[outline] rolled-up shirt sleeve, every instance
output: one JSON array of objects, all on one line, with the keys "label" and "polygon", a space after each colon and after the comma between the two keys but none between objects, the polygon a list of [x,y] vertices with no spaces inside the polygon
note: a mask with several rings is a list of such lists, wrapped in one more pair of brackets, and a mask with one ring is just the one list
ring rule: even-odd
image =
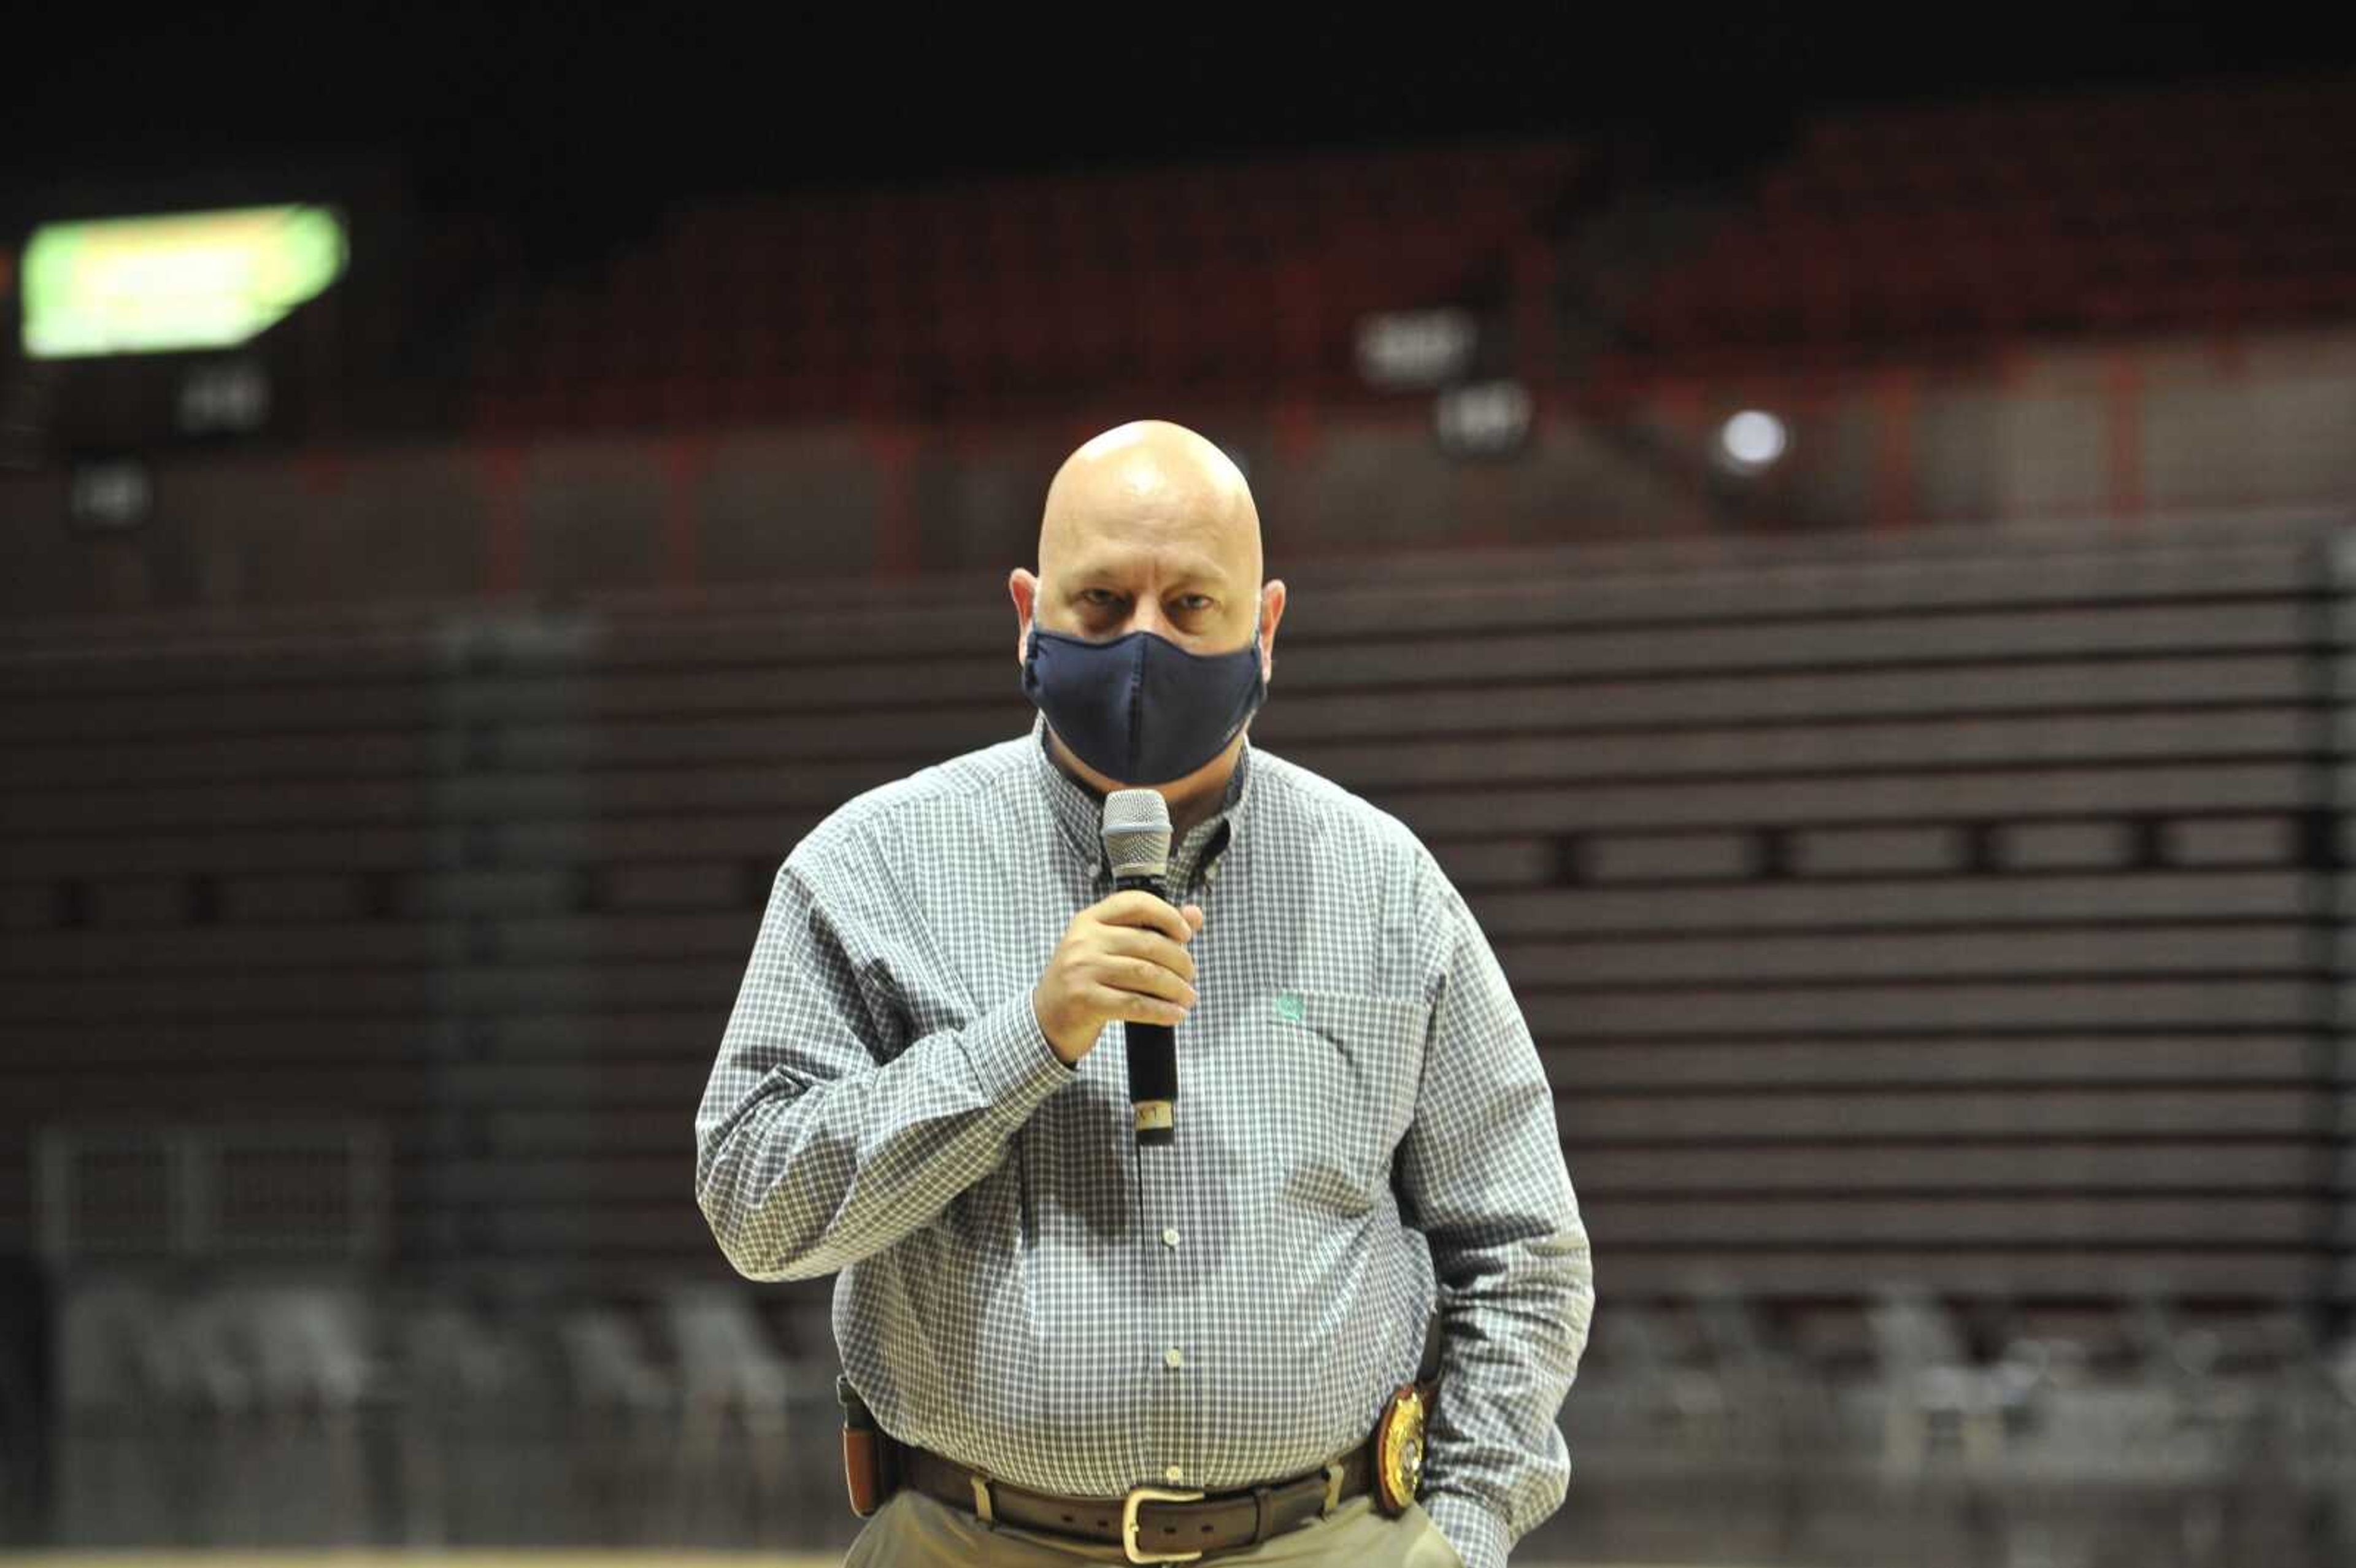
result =
[{"label": "rolled-up shirt sleeve", "polygon": [[723,1253],[740,1275],[761,1280],[814,1277],[838,1271],[922,1227],[1001,1159],[1009,1138],[1043,1100],[1077,1074],[1051,1051],[1024,988],[961,1026],[913,1037],[874,968],[853,962],[841,923],[851,914],[827,907],[824,875],[813,876],[799,852],[779,869],[696,1119],[696,1200]]},{"label": "rolled-up shirt sleeve", "polygon": [[1594,1294],[1588,1238],[1562,1155],[1550,1086],[1523,1018],[1485,936],[1436,864],[1426,863],[1430,897],[1438,901],[1440,956],[1430,1030],[1414,1119],[1399,1147],[1397,1168],[1404,1218],[1428,1237],[1437,1275],[1443,1344],[1439,1392],[1427,1436],[1422,1505],[1470,1568],[1501,1568],[1512,1543],[1561,1504],[1571,1466],[1557,1419],[1586,1345]]}]

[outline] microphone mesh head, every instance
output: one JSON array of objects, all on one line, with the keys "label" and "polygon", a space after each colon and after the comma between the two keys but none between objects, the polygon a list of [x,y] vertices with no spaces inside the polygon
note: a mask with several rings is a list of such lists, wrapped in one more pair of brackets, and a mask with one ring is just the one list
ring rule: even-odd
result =
[{"label": "microphone mesh head", "polygon": [[1161,877],[1166,873],[1172,827],[1166,802],[1158,792],[1146,787],[1112,791],[1106,798],[1100,833],[1115,877],[1140,876]]}]

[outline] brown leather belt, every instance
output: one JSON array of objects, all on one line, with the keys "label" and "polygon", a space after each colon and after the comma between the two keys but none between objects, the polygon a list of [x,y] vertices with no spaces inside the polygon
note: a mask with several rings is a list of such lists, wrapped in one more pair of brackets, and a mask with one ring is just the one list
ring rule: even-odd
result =
[{"label": "brown leather belt", "polygon": [[1211,1494],[1174,1488],[1139,1487],[1119,1499],[1062,1498],[998,1481],[928,1450],[894,1444],[901,1483],[993,1523],[1119,1546],[1132,1563],[1192,1562],[1206,1553],[1250,1546],[1289,1531],[1370,1489],[1372,1462],[1363,1444],[1329,1465],[1296,1478],[1237,1491]]}]

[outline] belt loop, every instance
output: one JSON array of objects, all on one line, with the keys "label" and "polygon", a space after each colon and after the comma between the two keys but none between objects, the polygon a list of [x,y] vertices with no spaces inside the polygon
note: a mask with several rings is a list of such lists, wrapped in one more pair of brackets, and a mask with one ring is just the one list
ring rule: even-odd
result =
[{"label": "belt loop", "polygon": [[975,1511],[980,1520],[986,1524],[994,1523],[994,1513],[988,1478],[980,1473],[969,1473],[969,1477],[973,1495]]},{"label": "belt loop", "polygon": [[1255,1547],[1264,1542],[1270,1537],[1272,1527],[1270,1507],[1271,1488],[1264,1484],[1253,1488],[1255,1509],[1255,1530],[1252,1543]]},{"label": "belt loop", "polygon": [[1325,1490],[1321,1510],[1321,1517],[1331,1515],[1339,1507],[1341,1488],[1344,1477],[1344,1464],[1339,1460],[1325,1465]]}]

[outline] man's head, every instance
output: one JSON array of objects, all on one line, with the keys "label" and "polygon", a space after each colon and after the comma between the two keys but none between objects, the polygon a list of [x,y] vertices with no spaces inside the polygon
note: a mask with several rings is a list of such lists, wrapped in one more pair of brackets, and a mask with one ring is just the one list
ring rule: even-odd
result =
[{"label": "man's head", "polygon": [[[1191,430],[1166,421],[1142,421],[1119,426],[1081,445],[1060,467],[1048,490],[1038,542],[1038,572],[1018,569],[1010,575],[1009,591],[1018,615],[1018,661],[1025,656],[1033,627],[1101,643],[1138,631],[1154,634],[1193,655],[1224,654],[1250,645],[1256,625],[1263,676],[1273,673],[1272,644],[1287,599],[1282,581],[1261,582],[1262,555],[1257,510],[1241,472],[1215,444]],[[1183,785],[1223,784],[1243,741],[1240,736]],[[1083,765],[1079,770],[1099,787],[1137,781],[1111,780]]]}]

